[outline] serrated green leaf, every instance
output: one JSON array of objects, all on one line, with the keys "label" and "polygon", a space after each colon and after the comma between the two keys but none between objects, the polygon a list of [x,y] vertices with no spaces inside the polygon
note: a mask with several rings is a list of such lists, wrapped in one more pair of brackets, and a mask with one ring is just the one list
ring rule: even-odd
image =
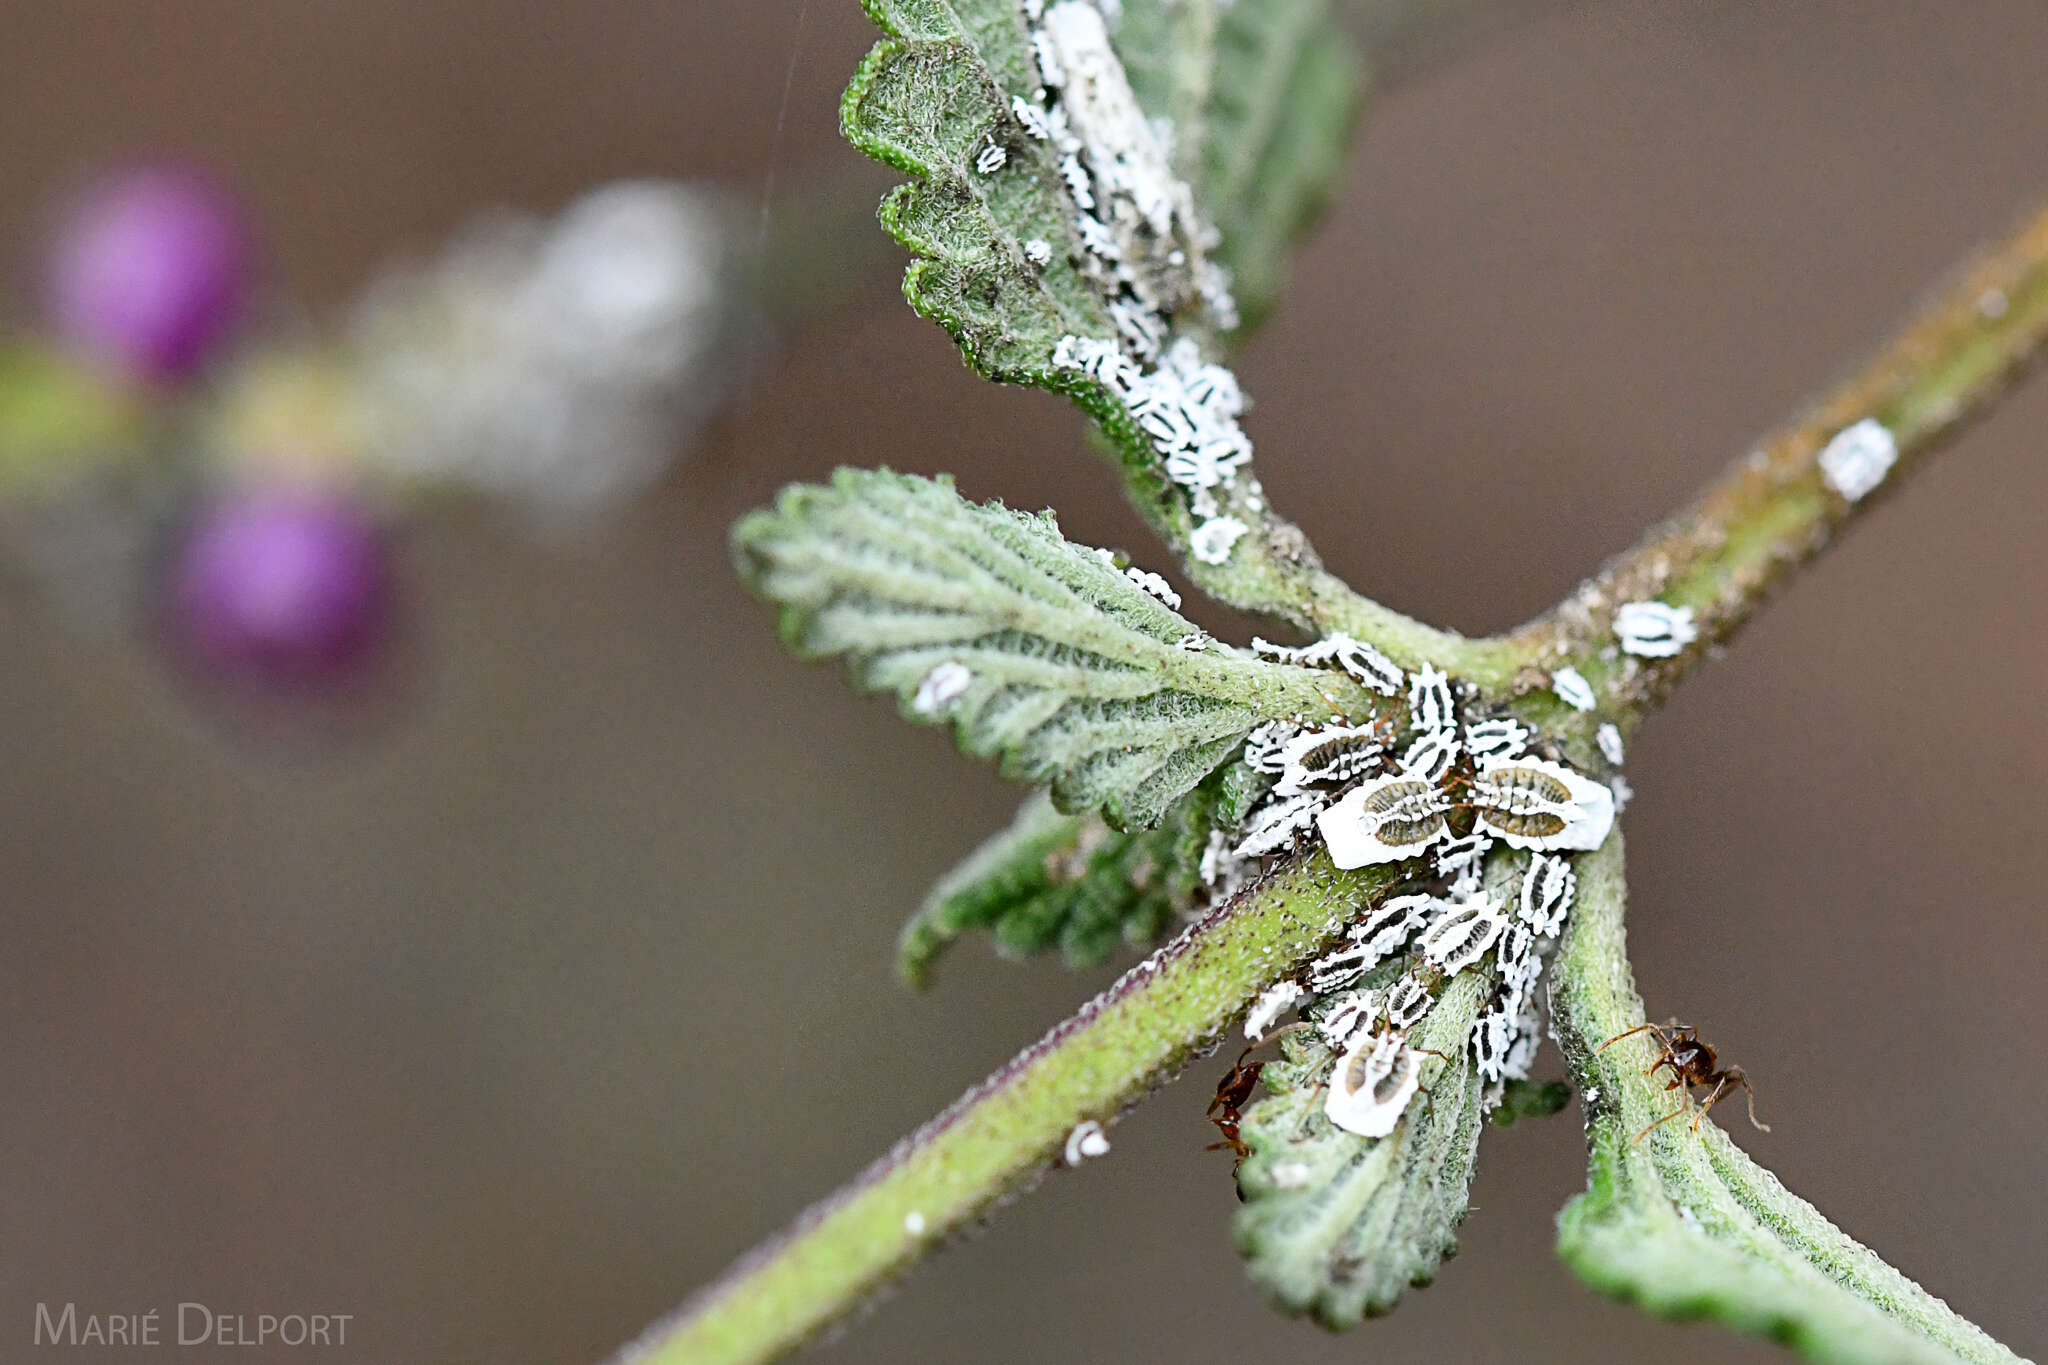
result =
[{"label": "serrated green leaf", "polygon": [[1560,1214],[1559,1254],[1594,1288],[1662,1317],[1714,1319],[1733,1329],[1775,1338],[1811,1359],[1838,1365],[1897,1365],[2016,1362],[2019,1358],[1843,1232],[1743,1153],[1713,1121],[1666,1123],[1636,1143],[1636,1135],[1671,1109],[1671,1097],[1642,1072],[1653,1051],[1641,1038],[1597,1049],[1645,1019],[1625,957],[1623,854],[1618,830],[1601,851],[1580,861],[1578,899],[1554,971],[1553,1021],[1587,1103],[1591,1162],[1590,1187]]},{"label": "serrated green leaf", "polygon": [[[891,38],[874,47],[843,96],[842,131],[861,151],[916,178],[887,196],[880,213],[884,227],[917,256],[904,277],[904,295],[918,312],[945,325],[977,371],[992,379],[1072,390],[1072,377],[1052,370],[1049,357],[1062,335],[1110,336],[1115,331],[1099,293],[1067,259],[1076,250],[1071,207],[1052,151],[1022,133],[1010,110],[1010,95],[1037,87],[1022,15],[1009,0],[951,3],[940,0],[865,0],[869,15]],[[1009,161],[1000,175],[979,175],[973,162],[991,140],[1004,147]],[[1035,238],[1059,245],[1047,267],[1033,266],[1024,245]]]},{"label": "serrated green leaf", "polygon": [[1236,1242],[1254,1282],[1283,1311],[1308,1315],[1325,1326],[1339,1329],[1390,1310],[1410,1285],[1427,1285],[1442,1260],[1456,1251],[1455,1229],[1465,1214],[1482,1119],[1482,1086],[1466,1038],[1494,984],[1491,974],[1474,970],[1455,976],[1413,1036],[1413,1046],[1442,1054],[1423,1061],[1423,1087],[1392,1134],[1379,1140],[1360,1137],[1331,1125],[1322,1108],[1332,1058],[1330,1050],[1299,1032],[1282,1041],[1286,1062],[1267,1066],[1264,1075],[1274,1094],[1246,1111],[1240,1133],[1252,1152],[1238,1172],[1244,1205],[1234,1225]]},{"label": "serrated green leaf", "polygon": [[[1263,661],[1214,643],[1183,649],[1201,636],[1192,624],[1138,587],[1096,552],[1064,540],[1051,513],[1029,515],[960,499],[950,480],[841,469],[828,486],[792,485],[770,510],[744,517],[732,533],[736,563],[753,591],[779,605],[782,638],[804,658],[843,657],[856,687],[894,692],[908,720],[951,723],[963,751],[997,759],[1008,777],[1051,786],[1054,803],[1068,813],[1099,808],[1118,829],[1148,827],[1236,751],[1251,728],[1270,718],[1368,713],[1370,696],[1339,674]],[[941,668],[965,671],[954,689],[929,689]]]},{"label": "serrated green leaf", "polygon": [[1200,897],[1200,862],[1212,828],[1235,828],[1249,807],[1251,796],[1270,782],[1240,764],[1228,764],[1173,806],[1157,829],[1118,833],[1096,816],[1060,815],[1043,791],[1028,798],[1011,825],[984,843],[936,886],[899,936],[897,968],[907,985],[927,986],[938,961],[963,933],[988,929],[1002,953],[1016,958],[1058,947],[1068,967],[1083,968],[1104,961],[1120,943],[1147,944],[1157,941]]}]

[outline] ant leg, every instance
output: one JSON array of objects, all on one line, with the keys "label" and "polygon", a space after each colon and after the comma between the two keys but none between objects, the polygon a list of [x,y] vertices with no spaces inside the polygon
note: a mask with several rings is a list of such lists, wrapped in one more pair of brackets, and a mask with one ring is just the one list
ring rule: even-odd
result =
[{"label": "ant leg", "polygon": [[1692,1123],[1693,1130],[1697,1132],[1701,1122],[1718,1100],[1729,1087],[1732,1078],[1724,1072],[1716,1082],[1714,1090],[1705,1102],[1694,1115]]},{"label": "ant leg", "polygon": [[1656,1128],[1685,1112],[1685,1108],[1682,1106],[1645,1127],[1632,1141],[1632,1146],[1640,1143]]},{"label": "ant leg", "polygon": [[1765,1132],[1771,1131],[1770,1127],[1760,1122],[1754,1112],[1754,1094],[1753,1089],[1740,1067],[1729,1068],[1728,1076],[1743,1087],[1746,1096],[1749,1120],[1757,1130]]},{"label": "ant leg", "polygon": [[1657,1034],[1660,1044],[1665,1044],[1668,1048],[1663,1031],[1655,1024],[1647,1022],[1643,1024],[1613,1036],[1596,1049],[1593,1055],[1600,1055],[1616,1043],[1647,1031]]}]

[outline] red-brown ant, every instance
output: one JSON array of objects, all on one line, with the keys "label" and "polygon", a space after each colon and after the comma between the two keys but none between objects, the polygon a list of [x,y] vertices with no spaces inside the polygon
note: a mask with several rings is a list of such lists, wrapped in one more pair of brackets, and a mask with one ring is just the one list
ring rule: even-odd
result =
[{"label": "red-brown ant", "polygon": [[1647,1031],[1656,1036],[1661,1049],[1659,1056],[1643,1073],[1650,1076],[1660,1069],[1667,1069],[1671,1078],[1664,1090],[1681,1090],[1684,1100],[1680,1107],[1645,1127],[1632,1141],[1639,1144],[1651,1131],[1691,1108],[1694,1088],[1713,1086],[1712,1093],[1693,1115],[1692,1128],[1697,1133],[1701,1120],[1730,1087],[1738,1085],[1745,1091],[1751,1124],[1760,1131],[1771,1131],[1754,1116],[1754,1092],[1741,1066],[1719,1066],[1714,1048],[1700,1039],[1694,1026],[1680,1024],[1674,1019],[1662,1027],[1648,1022],[1619,1034],[1603,1043],[1595,1055],[1625,1039]]},{"label": "red-brown ant", "polygon": [[1223,1135],[1222,1140],[1209,1145],[1205,1150],[1230,1150],[1234,1156],[1234,1172],[1251,1153],[1241,1136],[1242,1108],[1252,1097],[1266,1062],[1262,1060],[1247,1062],[1247,1058],[1259,1047],[1289,1033],[1310,1027],[1304,1023],[1296,1023],[1277,1030],[1248,1045],[1217,1087],[1206,1114]]}]

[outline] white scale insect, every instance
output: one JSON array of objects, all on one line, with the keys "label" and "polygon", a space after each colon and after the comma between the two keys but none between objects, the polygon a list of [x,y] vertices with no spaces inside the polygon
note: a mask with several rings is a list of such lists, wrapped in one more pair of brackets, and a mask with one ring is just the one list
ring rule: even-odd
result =
[{"label": "white scale insect", "polygon": [[1197,526],[1190,537],[1190,550],[1197,560],[1212,565],[1221,565],[1227,561],[1237,542],[1250,531],[1250,526],[1234,516],[1223,515],[1213,517]]},{"label": "white scale insect", "polygon": [[1303,731],[1285,742],[1279,753],[1280,780],[1275,789],[1280,795],[1296,793],[1317,785],[1338,785],[1366,775],[1385,758],[1385,747],[1375,730],[1365,727],[1336,726]]},{"label": "white scale insect", "polygon": [[1334,633],[1310,645],[1297,647],[1277,645],[1257,637],[1252,639],[1252,648],[1260,657],[1312,667],[1339,669],[1373,690],[1388,696],[1398,695],[1406,678],[1402,670],[1373,646],[1344,633]]},{"label": "white scale insect", "polygon": [[1597,699],[1594,690],[1582,674],[1575,667],[1563,666],[1552,671],[1551,676],[1552,687],[1557,696],[1568,706],[1577,711],[1586,711],[1595,707]]},{"label": "white scale insect", "polygon": [[1497,717],[1474,722],[1465,728],[1464,747],[1477,760],[1492,758],[1508,759],[1519,757],[1525,752],[1530,733],[1529,728],[1511,717]]},{"label": "white scale insect", "polygon": [[1612,790],[1557,763],[1530,758],[1491,760],[1481,766],[1472,794],[1480,828],[1517,849],[1542,851],[1555,849],[1592,850],[1603,844],[1613,826],[1614,808]]},{"label": "white scale insect", "polygon": [[1262,857],[1287,846],[1308,829],[1327,801],[1327,794],[1307,791],[1268,801],[1259,807],[1247,821],[1242,838],[1231,852],[1231,857],[1240,861]]},{"label": "white scale insect", "polygon": [[1446,910],[1423,935],[1419,943],[1423,956],[1453,976],[1479,961],[1499,937],[1507,924],[1506,913],[1484,894],[1458,902],[1446,902]]},{"label": "white scale insect", "polygon": [[1454,729],[1457,723],[1457,714],[1447,675],[1427,662],[1410,679],[1411,728],[1425,733]]},{"label": "white scale insect", "polygon": [[1618,728],[1611,722],[1601,723],[1596,732],[1596,742],[1604,757],[1611,763],[1618,766],[1624,762],[1625,756],[1624,742]]},{"label": "white scale insect", "polygon": [[1405,1034],[1391,1032],[1377,1035],[1367,1032],[1357,1039],[1338,1061],[1325,1102],[1325,1114],[1334,1125],[1369,1139],[1391,1134],[1418,1089],[1421,1055],[1407,1046]]},{"label": "white scale insect", "polygon": [[1654,600],[1624,602],[1614,616],[1613,626],[1621,647],[1625,652],[1642,657],[1659,658],[1676,656],[1697,638],[1693,609],[1688,606],[1677,606]]},{"label": "white scale insect", "polygon": [[992,175],[1006,164],[1008,159],[1008,150],[999,144],[990,141],[977,156],[974,165],[975,170],[983,176]]},{"label": "white scale insect", "polygon": [[1553,937],[1561,930],[1575,897],[1576,875],[1564,858],[1540,855],[1533,859],[1523,878],[1519,901],[1518,918],[1529,925],[1534,933],[1543,939]]}]

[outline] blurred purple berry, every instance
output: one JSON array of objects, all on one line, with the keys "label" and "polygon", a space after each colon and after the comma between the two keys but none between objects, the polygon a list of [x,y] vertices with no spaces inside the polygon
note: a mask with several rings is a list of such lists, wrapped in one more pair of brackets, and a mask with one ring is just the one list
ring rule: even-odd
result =
[{"label": "blurred purple berry", "polygon": [[387,541],[369,510],[338,492],[299,489],[253,489],[230,495],[210,505],[190,528],[172,560],[166,627],[175,646],[207,680],[264,692],[334,692],[366,680],[394,629],[395,586]]},{"label": "blurred purple berry", "polygon": [[252,245],[243,216],[235,200],[208,177],[191,170],[157,166],[110,178],[83,192],[64,215],[51,247],[46,283],[48,323],[66,343],[135,378],[165,383],[187,378],[211,360],[242,318],[250,285]]}]

